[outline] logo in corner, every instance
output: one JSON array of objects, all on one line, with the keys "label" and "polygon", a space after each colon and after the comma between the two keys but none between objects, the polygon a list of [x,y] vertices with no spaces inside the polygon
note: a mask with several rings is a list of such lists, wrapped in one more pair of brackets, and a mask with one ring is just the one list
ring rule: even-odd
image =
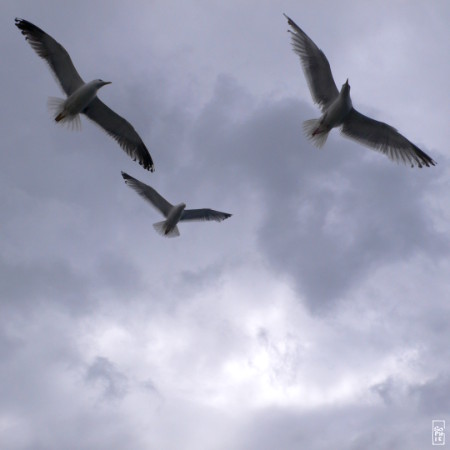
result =
[{"label": "logo in corner", "polygon": [[445,445],[445,420],[432,420],[432,445]]}]

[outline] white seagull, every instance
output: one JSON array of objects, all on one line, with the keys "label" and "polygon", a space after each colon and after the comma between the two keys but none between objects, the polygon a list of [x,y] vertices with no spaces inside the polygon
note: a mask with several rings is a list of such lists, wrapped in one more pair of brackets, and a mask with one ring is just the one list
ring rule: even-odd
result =
[{"label": "white seagull", "polygon": [[231,217],[231,214],[210,209],[185,209],[186,204],[184,203],[173,205],[161,196],[156,190],[149,186],[132,177],[125,172],[121,172],[126,184],[132,188],[140,195],[154,206],[158,210],[163,214],[166,220],[152,224],[157,232],[166,237],[176,237],[180,234],[177,226],[178,222],[187,221],[215,221],[219,222]]},{"label": "white seagull", "polygon": [[350,86],[347,79],[339,92],[334,81],[328,60],[324,54],[316,45],[300,28],[292,19],[285,15],[291,28],[292,44],[294,51],[300,58],[313,100],[322,109],[322,117],[305,121],[303,127],[308,138],[319,148],[323,146],[331,129],[337,127],[341,127],[341,131],[344,135],[385,154],[392,160],[411,164],[411,167],[434,166],[436,162],[391,126],[385,123],[377,121],[362,114],[353,108],[350,96]]},{"label": "white seagull", "polygon": [[73,126],[79,127],[80,121],[79,114],[83,113],[101,127],[118,142],[121,147],[133,160],[137,160],[147,170],[154,171],[154,165],[151,157],[146,147],[140,137],[130,123],[106,106],[96,95],[98,90],[103,86],[111,83],[98,79],[85,83],[76,70],[69,55],[62,45],[35,25],[25,20],[16,18],[15,23],[31,46],[39,56],[46,60],[68,98],[64,99],[49,98],[49,107],[55,110],[55,122],[66,123]]}]

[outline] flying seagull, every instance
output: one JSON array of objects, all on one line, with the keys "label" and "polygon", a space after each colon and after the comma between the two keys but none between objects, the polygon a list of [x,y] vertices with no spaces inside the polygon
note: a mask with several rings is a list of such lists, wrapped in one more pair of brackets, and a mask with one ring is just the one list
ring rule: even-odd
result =
[{"label": "flying seagull", "polygon": [[231,217],[231,214],[210,209],[185,209],[186,205],[184,202],[174,206],[165,199],[155,190],[151,187],[143,183],[124,172],[121,172],[126,184],[132,188],[140,195],[149,202],[165,216],[166,220],[152,224],[157,232],[166,237],[176,237],[180,234],[177,226],[178,222],[187,221],[215,221],[219,222]]},{"label": "flying seagull", "polygon": [[304,122],[303,127],[308,138],[319,148],[324,145],[331,129],[337,127],[341,127],[341,131],[344,135],[385,154],[392,160],[411,164],[411,167],[434,166],[436,162],[391,126],[385,123],[377,121],[362,114],[353,108],[350,96],[350,86],[347,79],[339,92],[334,81],[328,60],[324,54],[316,45],[300,28],[292,19],[285,15],[292,30],[288,30],[291,34],[293,50],[299,56],[310,91],[314,101],[322,109],[322,116],[318,119],[312,119]]},{"label": "flying seagull", "polygon": [[55,111],[55,122],[64,123],[74,126],[79,126],[80,122],[79,114],[82,113],[95,122],[117,141],[123,150],[147,170],[154,171],[154,165],[151,157],[146,147],[140,137],[130,123],[106,106],[96,95],[98,90],[109,82],[98,79],[85,83],[76,70],[69,55],[62,45],[35,25],[25,20],[16,18],[15,23],[31,46],[39,56],[46,60],[67,96],[66,100],[53,98],[49,98],[49,107]]}]

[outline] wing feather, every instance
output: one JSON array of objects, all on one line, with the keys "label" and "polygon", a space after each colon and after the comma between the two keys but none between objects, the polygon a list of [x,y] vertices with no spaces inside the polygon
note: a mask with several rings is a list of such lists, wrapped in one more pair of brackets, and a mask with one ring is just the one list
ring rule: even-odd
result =
[{"label": "wing feather", "polygon": [[292,19],[285,15],[292,30],[289,30],[291,34],[293,50],[300,58],[304,73],[313,99],[320,107],[324,111],[331,102],[338,96],[339,92],[334,81],[329,63],[325,55]]},{"label": "wing feather", "polygon": [[231,214],[210,209],[185,209],[181,216],[180,221],[215,221],[219,222],[231,217]]},{"label": "wing feather", "polygon": [[15,18],[15,25],[19,28],[26,39],[39,56],[47,62],[65,93],[69,96],[77,89],[85,83],[78,73],[69,55],[63,46],[42,30],[33,24],[23,19]]},{"label": "wing feather", "polygon": [[342,126],[341,131],[344,135],[383,153],[393,160],[399,162],[410,163],[412,167],[416,165],[421,168],[423,166],[429,167],[433,166],[437,163],[424,152],[402,135],[393,127],[383,122],[378,121],[368,117],[360,113],[356,110],[352,109],[346,118]]},{"label": "wing feather", "polygon": [[139,164],[143,166],[146,170],[154,171],[154,164],[149,152],[142,140],[130,123],[112,110],[100,100],[96,97],[83,112],[88,117],[100,126],[112,137],[117,141],[122,149],[134,160],[138,160]]},{"label": "wing feather", "polygon": [[171,204],[159,194],[156,190],[149,186],[132,177],[125,172],[121,172],[126,184],[136,191],[138,194],[148,201],[167,218],[169,213],[174,206]]}]

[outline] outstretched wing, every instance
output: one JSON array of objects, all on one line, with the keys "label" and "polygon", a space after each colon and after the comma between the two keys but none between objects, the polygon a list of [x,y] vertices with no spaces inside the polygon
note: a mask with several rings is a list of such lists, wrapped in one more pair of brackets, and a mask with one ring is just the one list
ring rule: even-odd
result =
[{"label": "outstretched wing", "polygon": [[154,164],[149,152],[142,140],[130,123],[112,110],[100,100],[96,97],[83,112],[88,117],[100,126],[119,143],[120,147],[134,160],[138,160],[139,164],[143,166],[146,170],[154,171]]},{"label": "outstretched wing", "polygon": [[170,211],[174,206],[171,204],[159,194],[156,190],[149,186],[130,176],[126,172],[121,172],[126,184],[135,190],[141,196],[148,201],[166,217],[167,217]]},{"label": "outstretched wing", "polygon": [[331,102],[338,96],[339,92],[334,81],[329,63],[325,55],[316,45],[300,28],[292,19],[285,15],[292,30],[290,30],[292,40],[292,44],[294,51],[300,58],[304,73],[313,99],[320,107],[324,111]]},{"label": "outstretched wing", "polygon": [[181,216],[180,221],[215,221],[219,222],[231,217],[231,214],[210,209],[185,209]]},{"label": "outstretched wing", "polygon": [[15,25],[19,28],[26,39],[39,56],[46,60],[65,93],[69,96],[77,89],[85,83],[78,73],[69,55],[62,45],[61,45],[49,35],[33,24],[25,20],[16,18]]},{"label": "outstretched wing", "polygon": [[344,135],[383,153],[393,160],[399,162],[410,163],[413,168],[415,164],[420,168],[424,166],[428,167],[436,165],[435,161],[391,126],[385,123],[374,120],[352,109],[343,123],[341,131]]}]

